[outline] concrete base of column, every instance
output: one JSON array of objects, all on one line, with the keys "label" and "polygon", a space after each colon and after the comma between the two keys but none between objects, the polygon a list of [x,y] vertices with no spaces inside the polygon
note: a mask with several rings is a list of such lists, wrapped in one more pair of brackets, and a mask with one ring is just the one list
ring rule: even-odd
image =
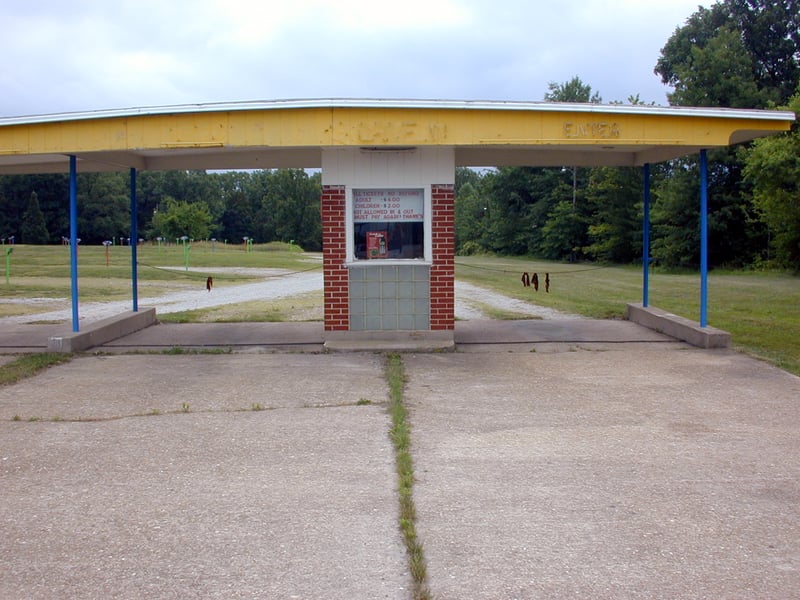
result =
[{"label": "concrete base of column", "polygon": [[327,352],[450,352],[455,351],[454,331],[366,331],[326,332],[324,347]]},{"label": "concrete base of column", "polygon": [[643,307],[641,303],[627,304],[626,319],[701,348],[728,348],[731,344],[731,338],[730,333],[711,327],[701,327],[698,323],[653,307]]}]

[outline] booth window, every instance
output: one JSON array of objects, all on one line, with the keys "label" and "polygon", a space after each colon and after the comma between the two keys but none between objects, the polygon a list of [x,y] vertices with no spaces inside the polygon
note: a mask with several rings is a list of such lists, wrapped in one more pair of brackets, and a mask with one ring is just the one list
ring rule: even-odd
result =
[{"label": "booth window", "polygon": [[361,260],[382,259],[424,259],[424,188],[415,189],[353,189],[354,258]]}]

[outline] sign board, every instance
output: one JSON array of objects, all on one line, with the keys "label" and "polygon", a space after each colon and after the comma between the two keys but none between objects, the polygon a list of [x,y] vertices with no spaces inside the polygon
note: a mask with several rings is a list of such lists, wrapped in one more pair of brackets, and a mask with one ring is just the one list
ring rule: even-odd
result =
[{"label": "sign board", "polygon": [[353,221],[357,223],[382,222],[399,222],[420,221],[424,220],[424,189],[353,189]]}]

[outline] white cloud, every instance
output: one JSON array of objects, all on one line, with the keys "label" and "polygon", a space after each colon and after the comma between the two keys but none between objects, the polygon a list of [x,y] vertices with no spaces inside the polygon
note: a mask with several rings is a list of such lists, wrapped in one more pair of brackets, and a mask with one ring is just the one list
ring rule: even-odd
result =
[{"label": "white cloud", "polygon": [[639,92],[643,100],[664,103],[666,90],[652,72],[661,48],[674,30],[698,8],[695,0],[622,0],[613,4],[600,0],[561,0],[555,4],[524,0],[406,0],[402,3],[379,0],[194,0],[124,0],[116,2],[90,0],[26,2],[7,0],[0,11],[5,33],[0,38],[0,53],[9,58],[0,70],[0,115],[11,115],[181,103],[309,97],[352,97],[541,100],[550,81],[563,82],[577,75],[610,102]]}]

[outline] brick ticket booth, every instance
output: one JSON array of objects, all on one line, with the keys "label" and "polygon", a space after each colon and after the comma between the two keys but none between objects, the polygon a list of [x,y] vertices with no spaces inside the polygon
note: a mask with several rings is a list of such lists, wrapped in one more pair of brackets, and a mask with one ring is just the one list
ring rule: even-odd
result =
[{"label": "brick ticket booth", "polygon": [[322,208],[326,343],[331,347],[341,344],[367,344],[387,341],[445,348],[453,345],[454,313],[454,150],[449,148],[389,147],[324,148],[322,158]]}]

